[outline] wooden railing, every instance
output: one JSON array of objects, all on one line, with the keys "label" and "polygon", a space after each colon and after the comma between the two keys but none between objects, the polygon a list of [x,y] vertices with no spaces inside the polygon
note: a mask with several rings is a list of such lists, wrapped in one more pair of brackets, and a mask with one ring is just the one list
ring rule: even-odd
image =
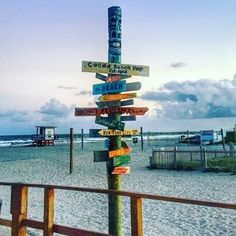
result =
[{"label": "wooden railing", "polygon": [[[66,235],[74,236],[78,235],[83,236],[96,236],[109,235],[107,234],[80,229],[54,224],[54,190],[56,189],[61,190],[87,192],[100,194],[125,196],[130,198],[131,227],[132,236],[139,236],[143,235],[142,224],[142,199],[147,199],[171,202],[188,204],[212,207],[231,209],[236,211],[236,204],[225,203],[221,202],[216,202],[197,200],[150,194],[139,193],[102,189],[98,189],[75,187],[68,186],[46,185],[37,184],[15,183],[0,182],[0,186],[11,186],[11,208],[12,220],[2,219],[0,217],[0,225],[10,227],[12,232],[11,236],[26,236],[26,227],[42,230],[44,236],[51,236],[55,233]],[[44,188],[44,215],[43,222],[38,221],[27,218],[28,187],[37,188]]]}]

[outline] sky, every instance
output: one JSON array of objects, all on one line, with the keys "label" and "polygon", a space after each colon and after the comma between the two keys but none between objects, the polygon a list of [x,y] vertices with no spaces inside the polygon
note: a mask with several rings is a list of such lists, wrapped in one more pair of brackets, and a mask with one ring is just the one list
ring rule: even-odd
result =
[{"label": "sky", "polygon": [[236,17],[236,1],[232,0],[138,0],[134,1],[92,0],[0,0],[0,135],[23,134],[34,134],[36,125],[42,125],[57,126],[56,133],[69,133],[69,128],[74,128],[79,133],[82,127],[87,133],[89,128],[105,128],[94,123],[95,117],[74,117],[74,107],[96,107],[95,103],[98,97],[91,94],[93,84],[102,82],[95,78],[95,74],[82,72],[81,66],[83,60],[89,60],[106,62],[108,55],[108,8],[112,6],[120,6],[122,10],[122,64],[146,65],[150,67],[150,77],[130,77],[127,82],[141,81],[142,86],[135,101],[135,106],[148,107],[149,111],[143,116],[139,116],[135,122],[127,122],[126,128],[138,128],[142,126],[145,131],[181,131],[185,130],[218,129],[232,130],[236,121],[236,33],[235,29]]}]

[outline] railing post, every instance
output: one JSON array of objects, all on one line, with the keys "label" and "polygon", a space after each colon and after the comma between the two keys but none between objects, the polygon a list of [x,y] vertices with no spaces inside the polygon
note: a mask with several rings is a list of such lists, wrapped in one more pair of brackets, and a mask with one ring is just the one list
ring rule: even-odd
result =
[{"label": "railing post", "polygon": [[142,198],[135,197],[131,197],[131,203],[130,201],[131,207],[131,228],[132,236],[141,236],[143,235],[142,222]]},{"label": "railing post", "polygon": [[70,174],[72,174],[73,170],[74,154],[74,132],[73,128],[70,128]]},{"label": "railing post", "polygon": [[206,171],[208,167],[207,165],[207,161],[206,148],[203,148],[203,171]]},{"label": "railing post", "polygon": [[81,129],[81,148],[83,151],[84,147],[84,131],[85,130]]},{"label": "railing post", "polygon": [[141,139],[141,149],[143,152],[143,129],[144,128],[140,127],[140,131]]},{"label": "railing post", "polygon": [[174,169],[177,170],[178,166],[178,161],[177,150],[177,146],[174,146]]},{"label": "railing post", "polygon": [[17,183],[19,184],[16,184],[12,185],[11,192],[11,204],[12,224],[12,230],[11,235],[14,236],[26,236],[26,228],[23,224],[23,220],[27,218],[27,207],[28,191],[28,187],[22,186],[24,185]]},{"label": "railing post", "polygon": [[44,193],[44,227],[43,236],[52,236],[53,234],[54,215],[54,189],[50,188],[45,188]]}]

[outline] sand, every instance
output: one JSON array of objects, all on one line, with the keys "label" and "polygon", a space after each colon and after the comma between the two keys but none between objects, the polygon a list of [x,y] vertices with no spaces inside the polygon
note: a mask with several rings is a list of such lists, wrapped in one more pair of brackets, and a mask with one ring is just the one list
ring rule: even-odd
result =
[{"label": "sand", "polygon": [[[85,150],[80,150],[78,142],[76,145],[74,169],[73,174],[69,174],[69,144],[62,144],[49,147],[10,147],[0,148],[0,165],[1,181],[51,184],[98,188],[107,188],[106,170],[105,163],[93,163],[93,150],[103,149],[103,142],[97,142],[95,143],[85,143]],[[139,145],[134,146],[130,143],[129,144],[133,149],[130,162],[131,174],[123,176],[122,185],[124,190],[183,197],[197,199],[236,203],[236,176],[228,173],[203,173],[199,171],[184,171],[150,170],[146,167],[149,165],[149,157],[151,154],[151,147],[145,146],[142,152]],[[174,235],[236,235],[236,211],[221,209],[163,202],[150,200],[143,200],[143,224],[144,235],[161,235],[165,236]],[[74,192],[61,191],[57,190],[55,204],[55,223],[74,227],[103,232],[107,232],[108,212],[106,195],[97,194]],[[43,214],[43,193],[41,189],[34,189],[30,188],[29,195],[29,218],[38,220],[42,220]],[[0,187],[0,197],[3,201],[1,216],[3,218],[11,219],[9,199],[10,195],[10,187]],[[123,235],[130,235],[130,223],[129,198],[123,198]],[[43,234],[38,230],[28,229],[28,235],[34,236]],[[10,235],[10,231],[5,227],[0,227],[0,235]]]}]

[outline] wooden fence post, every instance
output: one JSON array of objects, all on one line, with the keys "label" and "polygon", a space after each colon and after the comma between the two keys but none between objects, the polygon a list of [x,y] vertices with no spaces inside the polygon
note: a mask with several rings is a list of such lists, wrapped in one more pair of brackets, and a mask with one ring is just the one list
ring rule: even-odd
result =
[{"label": "wooden fence post", "polygon": [[203,170],[204,172],[207,168],[207,161],[206,148],[203,148]]},{"label": "wooden fence post", "polygon": [[44,227],[43,236],[52,236],[53,234],[54,215],[54,189],[50,188],[45,188],[44,193]]},{"label": "wooden fence post", "polygon": [[73,170],[74,153],[74,133],[73,128],[70,128],[70,174],[72,174]]},{"label": "wooden fence post", "polygon": [[144,128],[140,127],[141,141],[141,149],[143,152],[143,129]]},{"label": "wooden fence post", "polygon": [[27,207],[28,191],[28,187],[23,186],[23,185],[19,183],[17,184],[12,185],[11,192],[11,204],[12,224],[12,230],[11,235],[14,236],[26,236],[26,227],[22,225],[23,220],[27,218]]},{"label": "wooden fence post", "polygon": [[222,142],[223,148],[225,151],[225,141],[223,133],[223,129],[221,127],[220,133],[221,131]]},{"label": "wooden fence post", "polygon": [[235,152],[234,145],[231,141],[229,144],[229,148],[230,156],[231,158],[235,158]]},{"label": "wooden fence post", "polygon": [[147,141],[149,147],[150,144],[150,132],[148,130],[147,137]]},{"label": "wooden fence post", "polygon": [[174,169],[177,170],[178,166],[178,161],[177,150],[177,146],[174,146]]},{"label": "wooden fence post", "polygon": [[132,236],[141,236],[143,235],[142,222],[142,198],[135,197],[131,197],[130,201],[131,209],[131,228]]},{"label": "wooden fence post", "polygon": [[81,129],[81,148],[83,151],[84,147],[84,131],[85,130]]}]

